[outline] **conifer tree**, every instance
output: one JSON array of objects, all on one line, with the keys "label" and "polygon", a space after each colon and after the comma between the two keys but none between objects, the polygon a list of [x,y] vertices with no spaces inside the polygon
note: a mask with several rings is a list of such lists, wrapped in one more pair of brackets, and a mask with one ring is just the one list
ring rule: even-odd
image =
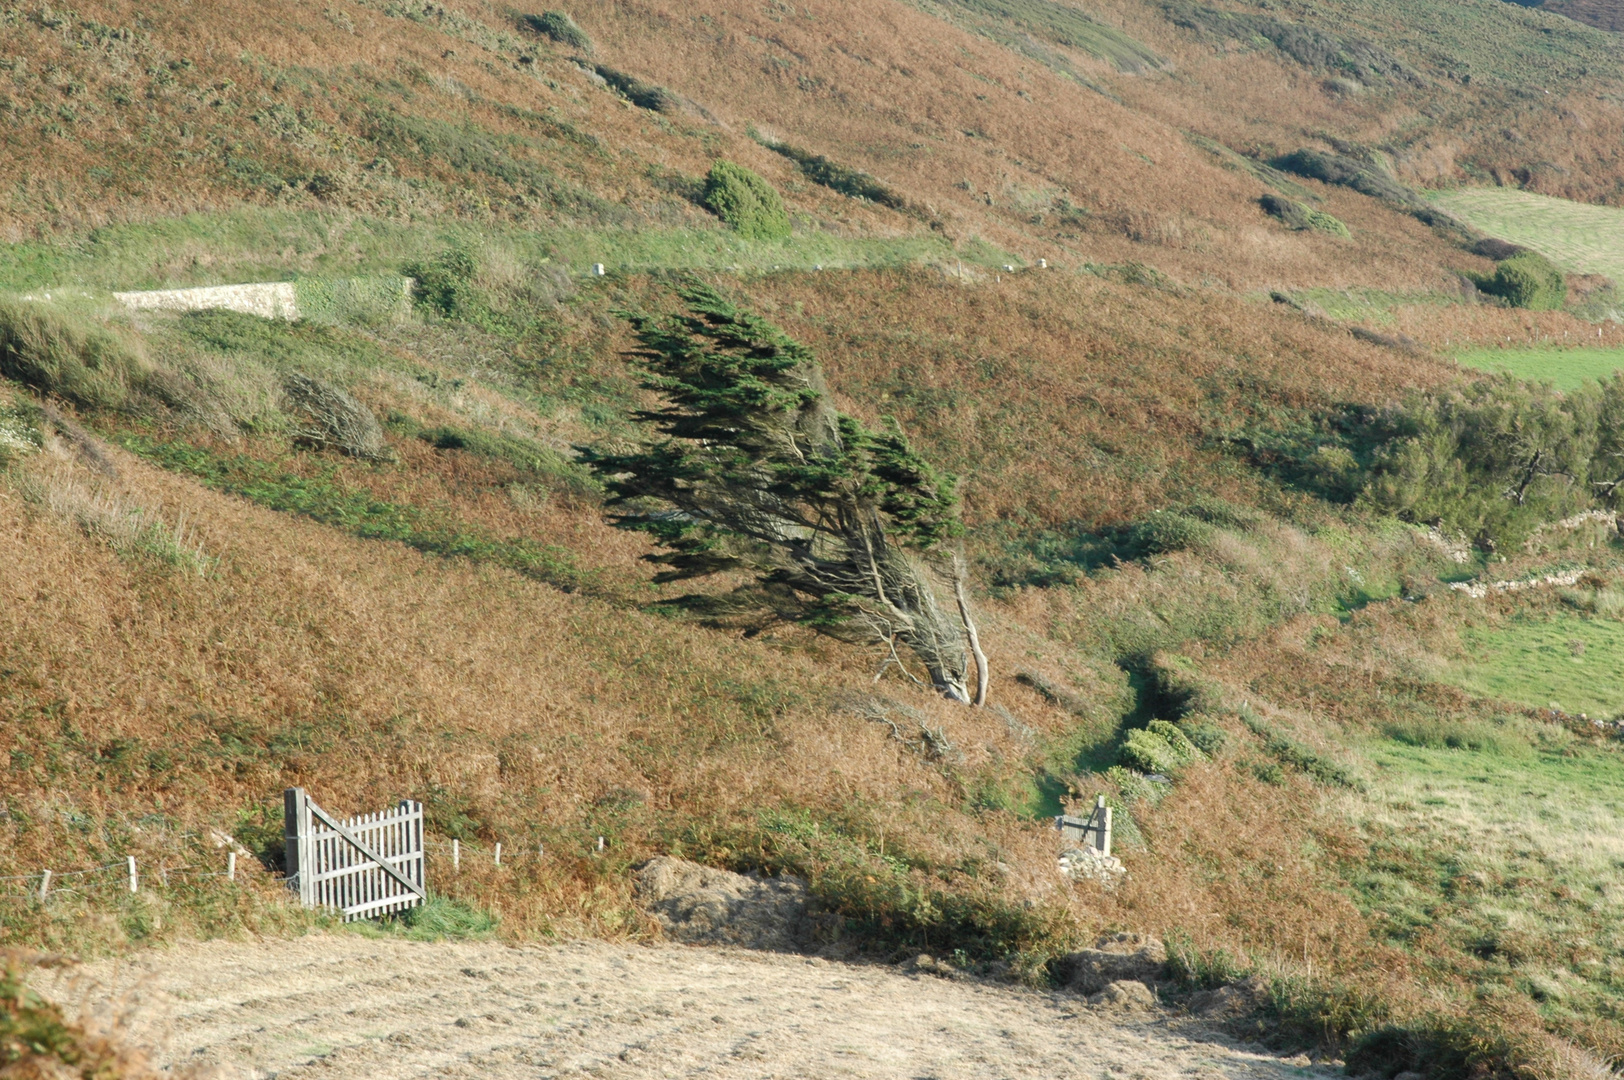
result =
[{"label": "conifer tree", "polygon": [[665,568],[656,580],[673,581],[743,570],[755,578],[754,598],[764,606],[832,634],[879,643],[888,650],[882,668],[894,663],[909,669],[896,648],[904,645],[924,665],[930,684],[950,699],[969,703],[966,638],[978,667],[977,703],[984,703],[988,677],[964,590],[962,560],[953,560],[958,620],[946,613],[925,563],[962,532],[954,477],[936,469],[911,449],[898,427],[878,433],[833,408],[812,352],[769,323],[737,308],[707,286],[697,285],[681,291],[687,312],[669,317],[624,312],[642,346],[634,354],[644,371],[643,385],[662,398],[659,408],[635,415],[662,436],[620,453],[586,448],[583,458],[605,482],[620,526],[651,534],[664,550],[648,557]]}]

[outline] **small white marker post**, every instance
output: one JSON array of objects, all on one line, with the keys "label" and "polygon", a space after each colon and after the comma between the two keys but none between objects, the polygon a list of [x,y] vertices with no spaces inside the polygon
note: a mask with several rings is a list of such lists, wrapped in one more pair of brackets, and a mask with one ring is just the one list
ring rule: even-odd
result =
[{"label": "small white marker post", "polygon": [[53,874],[51,870],[47,869],[42,872],[42,880],[39,891],[39,898],[42,903],[46,901],[48,897],[50,885]]},{"label": "small white marker post", "polygon": [[228,880],[235,880],[236,858],[236,852],[228,852],[227,873]]},{"label": "small white marker post", "polygon": [[545,857],[545,851],[544,844],[538,843],[538,859]]},{"label": "small white marker post", "polygon": [[460,869],[460,845],[458,840],[454,839],[452,849],[454,869]]},{"label": "small white marker post", "polygon": [[597,850],[600,854],[605,850],[605,838],[600,835],[597,839]]},{"label": "small white marker post", "polygon": [[495,866],[500,867],[501,863],[501,852],[502,846],[500,842],[495,844],[494,853],[494,862]]},{"label": "small white marker post", "polygon": [[136,861],[134,856],[127,857],[128,881],[129,891],[133,894],[138,891],[138,878]]},{"label": "small white marker post", "polygon": [[592,269],[593,276],[601,277],[606,275],[605,265],[601,263],[594,263]]}]

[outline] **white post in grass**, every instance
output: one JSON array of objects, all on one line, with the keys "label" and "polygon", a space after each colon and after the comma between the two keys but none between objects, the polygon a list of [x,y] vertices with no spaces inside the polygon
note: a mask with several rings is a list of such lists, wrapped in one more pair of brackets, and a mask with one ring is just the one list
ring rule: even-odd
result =
[{"label": "white post in grass", "polygon": [[500,842],[495,844],[494,853],[494,865],[500,868],[501,862],[501,852],[502,846]]},{"label": "white post in grass", "polygon": [[597,839],[597,850],[600,854],[604,851],[605,845],[605,838],[600,835]]},{"label": "white post in grass", "polygon": [[128,883],[129,891],[133,894],[138,891],[138,878],[136,861],[134,856],[127,857]]},{"label": "white post in grass", "polygon": [[538,843],[538,859],[541,859],[545,857],[545,851],[544,844]]},{"label": "white post in grass", "polygon": [[228,880],[235,880],[236,856],[236,852],[228,852],[227,874]]},{"label": "white post in grass", "polygon": [[458,839],[453,839],[452,852],[454,869],[460,869],[460,845]]},{"label": "white post in grass", "polygon": [[39,891],[39,898],[42,903],[47,900],[49,892],[50,884],[53,874],[51,870],[47,869],[42,872],[42,879]]},{"label": "white post in grass", "polygon": [[601,277],[606,275],[605,265],[601,263],[594,263],[592,269],[593,276]]}]

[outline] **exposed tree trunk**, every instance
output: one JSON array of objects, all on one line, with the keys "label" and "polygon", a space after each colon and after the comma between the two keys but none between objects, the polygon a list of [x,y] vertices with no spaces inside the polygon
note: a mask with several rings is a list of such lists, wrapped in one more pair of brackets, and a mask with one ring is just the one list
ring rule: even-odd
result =
[{"label": "exposed tree trunk", "polygon": [[974,704],[979,707],[985,706],[989,687],[989,667],[987,658],[980,644],[977,628],[972,618],[966,588],[966,568],[962,555],[956,555],[954,561],[954,589],[959,612],[975,663],[977,674],[977,689]]}]

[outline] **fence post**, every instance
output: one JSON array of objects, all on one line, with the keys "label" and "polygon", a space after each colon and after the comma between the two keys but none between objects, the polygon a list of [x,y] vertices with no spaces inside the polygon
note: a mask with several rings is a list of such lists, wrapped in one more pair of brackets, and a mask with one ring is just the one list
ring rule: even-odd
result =
[{"label": "fence post", "polygon": [[315,903],[315,885],[307,871],[313,855],[310,846],[311,829],[307,795],[304,788],[286,788],[284,797],[285,825],[284,829],[286,876],[290,887],[297,889],[302,904],[309,907]]},{"label": "fence post", "polygon": [[500,842],[496,842],[494,850],[494,864],[499,868],[501,864],[501,850],[502,846]]},{"label": "fence post", "polygon": [[228,880],[235,880],[236,856],[236,852],[228,852],[227,874]]},{"label": "fence post", "polygon": [[460,869],[460,844],[458,840],[454,838],[452,847],[453,863],[454,869]]},{"label": "fence post", "polygon": [[45,869],[42,874],[42,879],[39,891],[39,898],[42,903],[47,900],[51,881],[53,875],[51,870]]},{"label": "fence post", "polygon": [[138,891],[138,877],[136,860],[134,856],[127,857],[128,881],[128,885],[129,891],[133,894]]}]

